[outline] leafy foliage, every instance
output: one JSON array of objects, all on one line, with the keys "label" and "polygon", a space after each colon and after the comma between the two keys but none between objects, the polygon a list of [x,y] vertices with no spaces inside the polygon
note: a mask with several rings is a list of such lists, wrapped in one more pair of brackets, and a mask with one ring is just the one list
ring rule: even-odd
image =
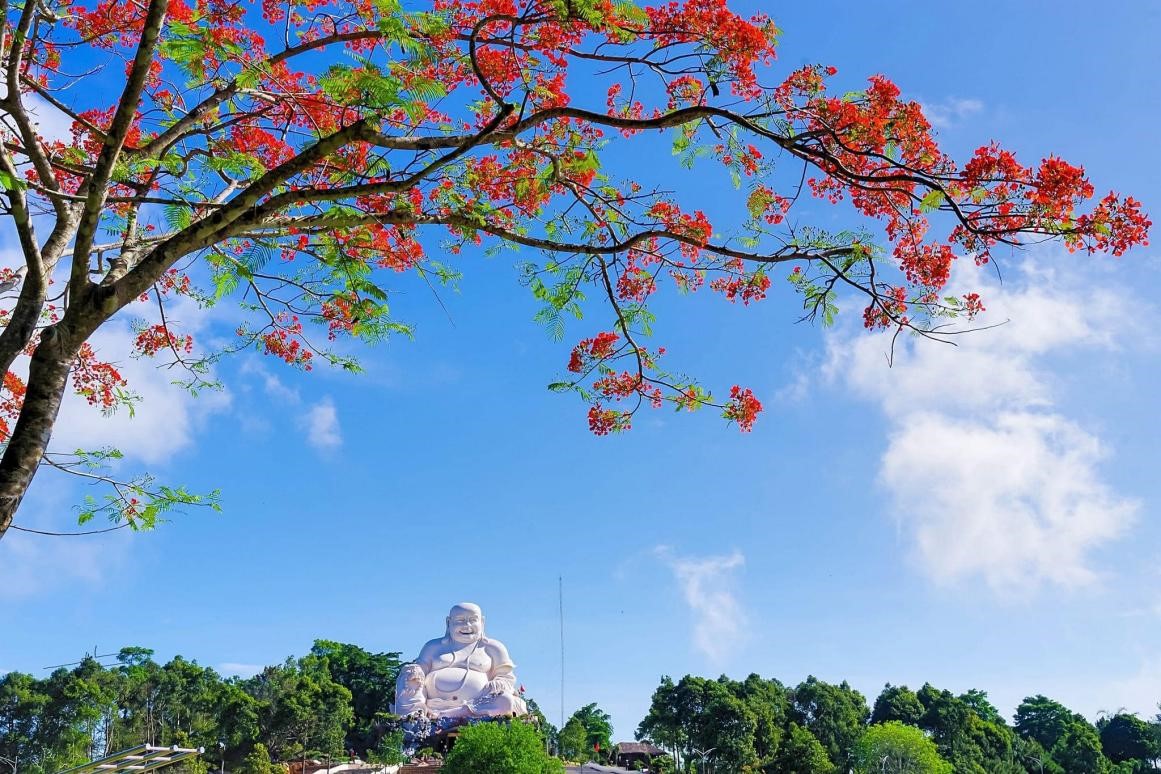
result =
[{"label": "leafy foliage", "polygon": [[575,721],[583,731],[583,749],[578,751],[577,759],[604,759],[609,755],[612,748],[612,730],[611,717],[594,703],[590,703],[580,708],[570,717],[569,722]]},{"label": "leafy foliage", "polygon": [[1161,758],[1161,740],[1156,729],[1147,722],[1133,715],[1119,713],[1109,718],[1102,719],[1097,725],[1104,755],[1114,763],[1119,763],[1135,760],[1149,760]]},{"label": "leafy foliage", "polygon": [[953,767],[941,758],[934,743],[918,728],[894,720],[870,726],[862,736],[854,751],[854,771],[858,774],[881,774],[886,771],[901,774],[952,774]]},{"label": "leafy foliage", "polygon": [[789,774],[831,774],[837,770],[831,761],[823,744],[808,730],[792,722],[788,728],[785,742],[778,751],[775,770]]},{"label": "leafy foliage", "polygon": [[[589,317],[552,385],[585,401],[589,428],[599,436],[628,429],[640,408],[667,406],[682,412],[711,406],[742,431],[751,431],[764,407],[751,388],[726,382],[715,392],[667,363],[664,347],[650,344],[657,293],[707,290],[732,303],[760,303],[780,276],[802,297],[804,317],[832,322],[844,287],[861,296],[866,327],[939,336],[985,309],[979,294],[950,295],[946,288],[956,256],[987,264],[994,249],[1055,238],[1073,249],[1121,254],[1146,240],[1150,222],[1136,199],[1112,194],[1098,199],[1083,169],[1053,156],[1029,165],[992,143],[958,163],[941,150],[922,108],[885,76],[872,75],[858,92],[835,89],[836,68],[817,65],[773,72],[779,30],[764,14],[743,18],[720,0],[647,4],[585,0],[439,0],[417,7],[390,0],[313,0],[39,0],[2,6],[10,91],[1,101],[0,204],[20,239],[23,275],[0,266],[0,282],[23,288],[0,322],[0,536],[7,530],[39,465],[52,464],[51,434],[64,393],[71,388],[100,411],[132,410],[135,397],[121,374],[90,342],[109,321],[147,303],[151,319],[133,334],[134,351],[174,368],[192,391],[214,385],[213,366],[224,354],[255,351],[307,371],[320,362],[358,371],[346,340],[374,343],[412,331],[392,315],[391,296],[405,280],[455,282],[459,270],[433,257],[427,234],[443,238],[452,262],[464,248],[527,247],[521,277],[541,307],[535,318],[558,340],[583,316]],[[668,135],[679,165],[714,164],[736,184],[735,219],[717,224],[641,170],[611,167],[615,145],[665,142]],[[181,296],[205,307],[232,299],[243,312],[230,340],[197,342],[165,312]],[[149,524],[164,508],[196,502],[175,486],[153,501],[121,493],[127,483],[103,478],[114,499],[96,502],[116,520]],[[851,204],[858,227],[833,233],[810,225],[799,202],[811,198]],[[34,101],[72,125],[68,139],[44,140],[28,106]],[[103,70],[126,73],[119,95],[101,86]],[[27,380],[12,367],[22,354],[31,357]],[[593,84],[587,94],[567,92],[580,77]]]},{"label": "leafy foliage", "polygon": [[832,685],[811,676],[793,690],[792,717],[821,741],[831,760],[842,770],[849,767],[851,752],[869,716],[869,711],[864,697],[845,682],[838,685]]},{"label": "leafy foliage", "polygon": [[[687,675],[677,682],[664,676],[653,696],[649,712],[636,731],[638,739],[648,739],[669,751],[679,771],[691,771],[699,759],[697,750],[754,750],[756,757],[715,758],[719,766],[734,771],[762,771],[774,774],[830,774],[851,770],[873,774],[885,772],[952,772],[968,774],[1087,774],[1091,771],[1130,774],[1157,771],[1154,740],[1161,738],[1161,715],[1152,723],[1124,715],[1108,717],[1099,724],[1102,734],[1108,729],[1108,748],[1102,755],[1097,730],[1081,716],[1042,696],[1026,698],[1015,715],[1016,728],[1008,724],[982,691],[972,689],[960,696],[925,684],[917,693],[904,686],[885,685],[869,718],[862,697],[845,684],[833,685],[811,677],[792,689],[753,674],[740,684],[725,677],[713,680]],[[715,702],[720,690],[743,703],[749,717],[770,719],[745,728],[715,720],[723,705]],[[1052,742],[1051,749],[1040,745],[1033,733]],[[774,722],[773,734],[763,723]],[[750,740],[742,739],[748,729]]]},{"label": "leafy foliage", "polygon": [[911,725],[918,725],[925,712],[925,708],[915,693],[905,686],[894,686],[887,684],[875,700],[870,720],[872,724],[896,721]]},{"label": "leafy foliage", "polygon": [[584,761],[591,758],[591,752],[593,748],[588,745],[586,729],[580,719],[574,715],[565,723],[559,735],[559,752],[562,758],[572,761]]},{"label": "leafy foliage", "polygon": [[442,768],[446,774],[476,774],[480,772],[503,772],[507,774],[563,774],[564,768],[561,762],[547,754],[538,734],[530,725],[517,721],[503,723],[484,723],[468,726],[461,731]]}]

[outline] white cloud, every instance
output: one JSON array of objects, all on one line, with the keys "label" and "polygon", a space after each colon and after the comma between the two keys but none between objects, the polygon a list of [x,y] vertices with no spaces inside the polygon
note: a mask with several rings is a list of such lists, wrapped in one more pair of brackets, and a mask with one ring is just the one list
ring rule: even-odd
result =
[{"label": "white cloud", "polygon": [[[99,358],[113,363],[128,383],[128,389],[141,397],[131,413],[123,407],[108,417],[71,391],[66,392],[49,447],[58,452],[113,446],[123,452],[127,461],[162,466],[193,442],[198,429],[211,414],[227,409],[231,400],[228,393],[205,390],[196,399],[171,382],[177,375],[149,359],[134,359],[128,356],[134,334],[125,322],[113,319],[89,339]],[[133,534],[126,529],[106,534],[67,537],[38,535],[11,529],[0,543],[0,597],[19,598],[34,596],[79,582],[96,587],[128,561]],[[82,497],[72,478],[44,469],[33,483],[15,522],[20,527],[53,531],[79,531],[107,527],[106,523],[75,524],[74,505]],[[23,358],[14,366],[20,371],[27,371],[27,358]],[[95,491],[93,495],[99,499],[103,492]]]},{"label": "white cloud", "polygon": [[680,586],[684,599],[692,614],[693,644],[715,664],[721,664],[734,648],[742,644],[745,629],[746,615],[731,588],[733,571],[743,566],[745,561],[742,553],[736,550],[730,554],[701,557],[676,557],[668,546],[659,546],[654,553],[668,566]]},{"label": "white cloud", "polygon": [[304,423],[309,443],[317,449],[332,449],[341,445],[342,440],[336,408],[330,397],[326,397],[312,407],[306,412]]},{"label": "white cloud", "polygon": [[43,141],[48,142],[58,141],[67,142],[72,141],[71,129],[73,122],[71,118],[59,111],[56,107],[34,94],[24,95],[23,101],[37,131]]},{"label": "white cloud", "polygon": [[234,662],[223,662],[217,666],[217,671],[224,676],[237,676],[245,678],[251,677],[264,669],[262,665]]},{"label": "white cloud", "polygon": [[1102,693],[1115,703],[1097,710],[1115,710],[1123,706],[1129,713],[1136,713],[1145,718],[1152,718],[1160,707],[1157,697],[1161,697],[1161,656],[1152,655],[1143,658],[1134,674],[1112,681]]},{"label": "white cloud", "polygon": [[1115,494],[1098,479],[1097,464],[1106,454],[1097,438],[1060,415],[1029,412],[1011,412],[965,420],[936,412],[906,416],[895,429],[882,462],[882,480],[895,498],[897,519],[912,529],[923,567],[934,579],[947,580],[978,573],[995,587],[1011,588],[1043,581],[1076,586],[1094,579],[1085,559],[1089,549],[1121,535],[1133,518],[1137,504]]},{"label": "white cloud", "polygon": [[301,402],[301,398],[297,390],[289,387],[276,375],[252,359],[244,361],[241,369],[242,373],[255,374],[262,380],[264,389],[267,395],[287,404],[297,404]]},{"label": "white cloud", "polygon": [[949,128],[982,111],[984,107],[983,101],[972,98],[949,97],[938,102],[921,102],[924,113],[932,125],[938,128]]},{"label": "white cloud", "polygon": [[847,331],[829,337],[825,376],[879,405],[891,427],[879,479],[891,495],[895,520],[913,540],[920,566],[940,582],[978,576],[996,588],[1032,587],[1043,582],[1077,586],[1097,577],[1089,563],[1092,550],[1126,533],[1139,505],[1103,483],[1098,466],[1110,453],[1097,435],[1061,413],[1048,356],[1082,348],[1114,350],[1118,340],[1131,332],[1140,343],[1140,326],[1127,310],[1142,308],[1105,289],[1075,286],[1054,274],[1025,272],[1003,287],[993,283],[979,289],[990,311],[984,324],[1009,321],[998,328],[957,337],[958,348],[927,340],[903,341],[896,348],[893,368],[886,365],[886,339]]},{"label": "white cloud", "polygon": [[[337,448],[342,445],[342,434],[337,409],[331,396],[325,396],[319,401],[311,405],[303,412],[298,412],[296,423],[300,429],[304,431],[309,444],[319,450],[329,450]],[[286,385],[281,379],[263,366],[248,360],[243,366],[242,372],[258,376],[262,381],[264,390],[268,396],[287,406],[302,407],[303,400],[299,391]],[[254,421],[250,421],[255,430],[265,428]]]},{"label": "white cloud", "polygon": [[[128,540],[132,537],[126,530],[99,536],[59,537],[30,534],[12,529],[3,538],[3,560],[0,564],[0,598],[21,599],[40,595],[52,590],[78,584],[99,585],[111,568],[122,565],[128,556]],[[30,521],[23,509],[19,521],[20,526],[38,522]],[[61,529],[60,522],[54,522],[48,529]]]},{"label": "white cloud", "polygon": [[183,376],[180,371],[157,367],[159,362],[146,358],[136,359],[129,356],[133,333],[126,323],[115,320],[107,323],[91,337],[90,342],[99,358],[113,363],[128,383],[127,389],[141,397],[131,413],[123,407],[110,416],[104,416],[81,397],[67,392],[55,427],[52,448],[65,451],[113,446],[123,451],[127,457],[152,465],[163,464],[190,444],[198,427],[212,414],[226,410],[231,402],[230,394],[224,391],[202,390],[196,399],[173,381]]},{"label": "white cloud", "polygon": [[[75,587],[78,583],[93,586],[101,584],[107,575],[123,566],[129,558],[133,534],[126,529],[104,534],[85,536],[45,536],[10,529],[0,543],[0,599],[23,599],[41,595],[56,589]],[[81,528],[75,525],[75,518],[62,517],[61,513],[70,510],[71,503],[68,499],[75,491],[69,488],[37,486],[43,482],[38,480],[22,504],[16,523],[22,527],[52,531],[104,528],[106,523],[92,523]]]}]

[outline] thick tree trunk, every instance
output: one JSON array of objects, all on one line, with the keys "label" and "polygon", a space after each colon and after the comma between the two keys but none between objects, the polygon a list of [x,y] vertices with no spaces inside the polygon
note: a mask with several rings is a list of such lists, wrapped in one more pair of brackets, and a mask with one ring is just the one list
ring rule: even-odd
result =
[{"label": "thick tree trunk", "polygon": [[7,531],[17,510],[35,475],[49,442],[68,382],[69,373],[80,346],[64,340],[55,327],[49,327],[42,332],[40,341],[31,359],[24,405],[0,463],[0,540]]}]

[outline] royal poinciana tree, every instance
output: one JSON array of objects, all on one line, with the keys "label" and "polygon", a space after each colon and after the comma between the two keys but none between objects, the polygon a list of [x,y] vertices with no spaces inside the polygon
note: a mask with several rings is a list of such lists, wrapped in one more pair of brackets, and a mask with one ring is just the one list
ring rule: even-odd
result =
[{"label": "royal poinciana tree", "polygon": [[[3,22],[0,175],[4,207],[23,253],[23,264],[2,269],[8,299],[1,316],[0,536],[7,530],[37,469],[48,464],[104,480],[113,488],[102,509],[125,524],[147,525],[161,508],[197,497],[140,480],[118,482],[100,464],[110,452],[58,454],[50,440],[62,398],[72,388],[106,412],[133,398],[129,385],[87,342],[113,316],[142,303],[135,349],[186,370],[189,384],[200,385],[214,356],[170,324],[166,306],[182,294],[205,304],[236,297],[248,314],[225,351],[256,350],[308,370],[315,361],[352,365],[327,347],[346,337],[375,341],[407,328],[389,315],[386,288],[396,272],[454,280],[454,262],[434,260],[425,234],[434,233],[441,258],[477,243],[520,246],[523,281],[544,306],[538,318],[555,331],[564,316],[590,311],[588,335],[562,354],[562,378],[551,386],[587,401],[589,426],[597,435],[626,429],[638,408],[667,405],[690,410],[712,405],[746,432],[762,409],[758,397],[742,385],[719,389],[721,398],[666,364],[663,348],[649,342],[650,298],[666,285],[721,294],[728,303],[762,301],[775,278],[788,278],[802,294],[806,317],[831,318],[840,292],[860,296],[867,327],[939,333],[950,316],[970,320],[985,303],[976,293],[952,295],[945,289],[955,259],[985,264],[995,246],[1056,238],[1073,249],[1119,253],[1145,240],[1149,224],[1136,201],[1113,194],[1097,197],[1082,168],[1053,157],[1028,165],[991,143],[960,164],[941,152],[921,108],[884,77],[873,75],[859,93],[837,93],[831,66],[777,69],[775,23],[762,16],[743,19],[718,0],[682,0],[650,6],[623,0],[438,0],[428,10],[407,10],[396,0],[0,0]],[[687,160],[726,166],[737,181],[738,228],[717,228],[677,192],[654,188],[603,162],[620,146],[665,142]],[[805,222],[796,204],[813,198],[850,204],[865,219],[865,232],[826,233]],[[71,138],[41,138],[36,117],[52,113],[72,123]]]}]

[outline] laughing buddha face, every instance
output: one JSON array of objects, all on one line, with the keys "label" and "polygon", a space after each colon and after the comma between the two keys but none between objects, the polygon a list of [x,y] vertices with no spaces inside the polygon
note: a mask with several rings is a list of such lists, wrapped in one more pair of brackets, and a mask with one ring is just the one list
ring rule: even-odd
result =
[{"label": "laughing buddha face", "polygon": [[477,641],[483,636],[484,628],[484,619],[481,609],[476,605],[469,603],[464,603],[453,606],[446,620],[447,628],[447,636],[457,644],[466,645]]}]

